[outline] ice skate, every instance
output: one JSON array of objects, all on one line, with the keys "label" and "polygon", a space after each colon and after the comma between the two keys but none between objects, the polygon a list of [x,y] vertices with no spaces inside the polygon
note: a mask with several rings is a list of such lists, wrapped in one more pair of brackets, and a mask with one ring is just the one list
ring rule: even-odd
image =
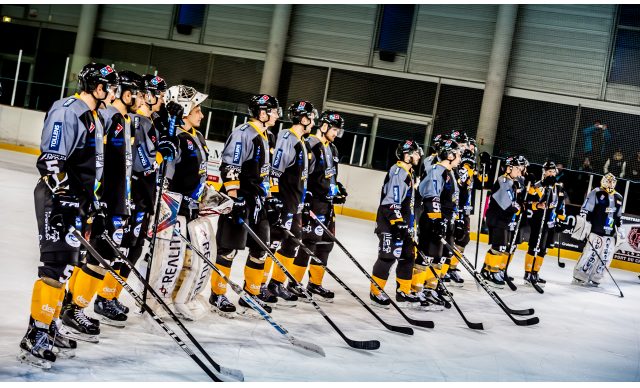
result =
[{"label": "ice skate", "polygon": [[503,281],[500,277],[498,272],[491,272],[485,269],[484,268],[481,272],[482,277],[487,281],[490,286],[499,289],[503,289],[505,284],[504,279]]},{"label": "ice skate", "polygon": [[315,300],[316,299],[329,303],[333,303],[335,296],[333,292],[325,288],[320,285],[316,285],[312,283],[308,283],[307,287],[307,291],[313,295]]},{"label": "ice skate", "polygon": [[423,296],[425,300],[430,306],[430,311],[441,311],[445,309],[445,300],[441,299],[436,290],[425,288],[422,292]]},{"label": "ice skate", "polygon": [[64,331],[66,337],[73,339],[93,343],[98,343],[99,341],[100,328],[86,316],[83,309],[73,304],[72,303],[61,315],[63,325],[67,330]]},{"label": "ice skate", "polygon": [[[249,318],[259,319],[263,316],[241,297],[238,302],[240,308],[237,313],[242,316]],[[273,309],[264,302],[257,296],[251,296],[254,302],[261,306],[266,312],[270,314]]]},{"label": "ice skate", "polygon": [[94,303],[94,312],[100,316],[100,321],[105,324],[111,326],[119,328],[123,328],[126,326],[125,322],[128,317],[118,306],[115,299],[108,300],[98,295]]},{"label": "ice skate", "polygon": [[396,291],[396,304],[401,307],[408,308],[416,308],[420,306],[420,299],[415,293],[411,293],[407,294],[401,291]]},{"label": "ice skate", "polygon": [[373,294],[375,293],[370,292],[370,296],[371,304],[372,306],[385,309],[389,309],[389,306],[391,302],[389,298],[388,298],[386,294],[381,293],[378,295]]},{"label": "ice skate", "polygon": [[67,359],[75,357],[75,350],[77,347],[77,342],[74,340],[66,336],[61,332],[59,328],[62,327],[62,323],[59,319],[57,320],[54,319],[51,324],[49,328],[49,335],[53,344],[53,351],[56,356],[61,359]]},{"label": "ice skate", "polygon": [[277,282],[272,280],[268,285],[268,289],[271,294],[275,295],[278,299],[278,307],[294,307],[297,305],[298,297],[290,292],[284,284]]},{"label": "ice skate", "polygon": [[49,330],[43,327],[38,327],[39,323],[31,318],[28,330],[20,343],[20,352],[17,357],[18,360],[36,367],[44,369],[51,369],[52,363],[56,361],[56,356],[53,351],[53,345],[49,334]]},{"label": "ice skate", "polygon": [[260,288],[260,293],[258,296],[262,301],[268,305],[272,306],[277,304],[278,303],[278,299],[276,295],[272,294],[269,290],[266,284],[262,284]]},{"label": "ice skate", "polygon": [[209,302],[211,310],[226,318],[233,319],[236,315],[236,307],[228,299],[225,295],[219,295],[212,293],[209,299]]}]

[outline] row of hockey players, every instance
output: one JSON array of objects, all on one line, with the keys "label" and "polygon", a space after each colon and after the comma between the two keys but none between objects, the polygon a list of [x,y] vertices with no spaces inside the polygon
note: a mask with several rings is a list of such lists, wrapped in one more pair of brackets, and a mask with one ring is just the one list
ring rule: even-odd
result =
[{"label": "row of hockey players", "polygon": [[78,76],[78,93],[55,102],[45,117],[37,166],[41,176],[34,191],[41,264],[33,289],[28,329],[20,344],[19,360],[48,369],[57,357],[70,357],[77,346],[76,339],[97,343],[101,322],[86,315],[84,311],[95,296],[94,311],[107,322],[117,324],[126,320],[129,309],[117,300],[122,288],[92,254],[80,255],[81,243],[74,233],[73,227],[82,233],[124,280],[130,275],[131,267],[118,258],[114,247],[118,247],[133,266],[142,254],[145,232],[153,214],[159,165],[166,169],[166,189],[180,195],[179,214],[190,221],[197,218],[197,203],[209,191],[205,185],[207,149],[203,136],[196,130],[203,117],[199,104],[207,97],[192,88],[180,85],[169,88],[161,77],[153,75],[139,75],[131,71],[117,71],[108,65],[92,63],[83,67]]},{"label": "row of hockey players", "polygon": [[[450,135],[437,135],[430,146],[430,155],[423,159],[422,150],[414,141],[408,140],[398,146],[396,153],[398,161],[390,169],[385,178],[376,219],[376,233],[379,239],[378,258],[373,267],[373,277],[379,288],[372,284],[370,296],[375,305],[386,308],[391,302],[379,289],[385,286],[392,266],[396,261],[396,302],[405,306],[437,311],[450,306],[445,300],[443,287],[438,287],[438,279],[460,287],[464,281],[457,270],[458,259],[443,242],[442,238],[462,253],[469,242],[473,188],[484,186],[491,160],[490,154],[480,154],[481,172],[476,168],[477,160],[475,140],[457,130]],[[504,288],[507,267],[517,246],[522,240],[520,225],[521,217],[530,225],[530,237],[524,265],[524,284],[542,288],[547,282],[538,275],[547,250],[555,246],[557,234],[567,229],[565,218],[565,191],[556,178],[558,171],[554,162],[545,162],[540,180],[526,171],[529,163],[523,155],[506,158],[504,172],[493,184],[485,216],[489,234],[489,246],[481,272],[482,277],[496,288]],[[601,280],[606,266],[610,264],[616,247],[624,238],[625,231],[621,224],[622,196],[615,191],[616,178],[609,173],[602,178],[600,186],[588,193],[572,237],[581,241],[588,239],[588,245],[575,266],[574,284],[597,286]],[[414,176],[422,159],[419,184]],[[417,254],[416,248],[424,253],[427,261]]]}]

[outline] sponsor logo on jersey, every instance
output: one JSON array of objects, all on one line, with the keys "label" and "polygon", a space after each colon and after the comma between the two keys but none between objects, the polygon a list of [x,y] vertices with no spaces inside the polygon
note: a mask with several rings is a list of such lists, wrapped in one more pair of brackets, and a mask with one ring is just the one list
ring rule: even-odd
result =
[{"label": "sponsor logo on jersey", "polygon": [[402,251],[402,247],[396,247],[393,251],[393,256],[397,257],[398,259],[401,255]]},{"label": "sponsor logo on jersey", "polygon": [[278,149],[275,154],[274,159],[273,166],[277,168],[279,167],[282,157],[283,150],[282,149]]},{"label": "sponsor logo on jersey", "polygon": [[77,98],[72,98],[74,97],[70,98],[66,101],[65,102],[63,105],[64,107],[68,107],[77,100],[75,99]]},{"label": "sponsor logo on jersey", "polygon": [[142,166],[145,170],[152,166],[151,165],[148,159],[144,153],[144,149],[143,151],[141,144],[137,147],[137,151],[139,159],[142,165]]},{"label": "sponsor logo on jersey", "polygon": [[70,233],[68,233],[65,237],[65,241],[68,245],[73,247],[76,248],[80,247],[81,243],[79,241],[76,237],[76,236]]},{"label": "sponsor logo on jersey", "polygon": [[95,124],[92,122],[89,127],[88,129],[89,133],[93,133],[93,132],[95,129]]},{"label": "sponsor logo on jersey", "polygon": [[242,154],[242,146],[241,142],[236,142],[234,148],[233,159],[233,163],[240,163],[241,158]]},{"label": "sponsor logo on jersey", "polygon": [[121,217],[115,216],[112,221],[113,223],[114,228],[122,228],[124,225],[124,221]]},{"label": "sponsor logo on jersey", "polygon": [[139,128],[140,122],[140,117],[138,116],[134,116],[134,128]]},{"label": "sponsor logo on jersey", "polygon": [[49,147],[52,150],[58,151],[60,147],[60,144],[62,135],[63,123],[61,122],[54,122],[53,124],[50,142]]},{"label": "sponsor logo on jersey", "polygon": [[136,216],[136,220],[135,218],[136,223],[141,223],[143,221],[144,215],[146,213],[142,212],[138,212]]},{"label": "sponsor logo on jersey", "polygon": [[121,124],[117,124],[116,127],[115,134],[114,132],[114,137],[117,137],[122,130],[123,130],[123,126]]},{"label": "sponsor logo on jersey", "polygon": [[321,227],[323,226],[317,226],[314,231],[317,236],[322,236],[324,231],[325,230]]},{"label": "sponsor logo on jersey", "polygon": [[400,197],[399,186],[395,185],[397,186],[393,186],[393,197],[395,203],[400,202]]},{"label": "sponsor logo on jersey", "polygon": [[104,78],[105,77],[110,74],[114,72],[113,68],[112,68],[108,65],[99,70],[101,74]]},{"label": "sponsor logo on jersey", "polygon": [[115,230],[112,237],[115,243],[119,245],[122,241],[124,233],[124,231],[121,227],[120,229]]},{"label": "sponsor logo on jersey", "polygon": [[193,150],[194,149],[193,142],[191,140],[187,140],[187,146],[189,150]]},{"label": "sponsor logo on jersey", "polygon": [[141,229],[141,225],[139,224],[134,228],[133,232],[135,237],[138,237],[140,234]]}]

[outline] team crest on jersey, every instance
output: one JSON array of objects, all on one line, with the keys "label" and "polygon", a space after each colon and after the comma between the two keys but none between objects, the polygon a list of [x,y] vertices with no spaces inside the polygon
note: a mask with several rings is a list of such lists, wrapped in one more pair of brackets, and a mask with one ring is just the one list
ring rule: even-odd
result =
[{"label": "team crest on jersey", "polygon": [[114,72],[113,68],[107,65],[101,69],[100,70],[101,75],[105,77],[110,74]]},{"label": "team crest on jersey", "polygon": [[122,130],[123,130],[123,126],[121,124],[117,124],[116,127],[115,134],[114,132],[114,137],[117,137]]},{"label": "team crest on jersey", "polygon": [[187,146],[189,150],[193,150],[194,149],[193,142],[191,140],[187,140]]}]

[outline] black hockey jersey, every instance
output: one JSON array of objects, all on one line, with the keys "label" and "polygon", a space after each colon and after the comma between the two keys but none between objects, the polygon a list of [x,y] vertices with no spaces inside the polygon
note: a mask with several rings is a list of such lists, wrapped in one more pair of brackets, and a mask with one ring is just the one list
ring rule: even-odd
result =
[{"label": "black hockey jersey", "polygon": [[486,212],[486,220],[489,227],[507,228],[515,219],[516,215],[520,209],[516,206],[517,192],[514,186],[514,181],[508,175],[504,174],[495,181],[490,198],[489,206]]},{"label": "black hockey jersey", "polygon": [[474,186],[475,171],[474,170],[469,163],[464,163],[454,171],[459,188],[458,211],[466,215],[470,215],[473,208],[472,197],[472,193]]},{"label": "black hockey jersey", "polygon": [[443,218],[452,219],[457,212],[457,208],[459,193],[458,186],[453,172],[440,163],[436,163],[431,166],[425,178],[420,182],[419,191],[422,198],[423,211],[426,212],[429,218]]},{"label": "black hockey jersey", "polygon": [[156,160],[156,148],[158,137],[158,132],[150,118],[145,116],[140,111],[136,114],[131,114],[133,125],[134,140],[133,149],[132,197],[132,201],[136,204],[137,211],[141,211],[154,212],[153,208],[155,196],[158,164]]},{"label": "black hockey jersey", "polygon": [[203,135],[194,128],[187,130],[178,127],[176,131],[179,143],[175,159],[167,164],[167,171],[166,176],[169,181],[169,190],[175,192],[182,194],[186,199],[190,199],[194,206],[200,200],[206,184],[207,174],[208,148]]},{"label": "black hockey jersey", "polygon": [[327,141],[323,142],[321,139],[314,135],[310,135],[307,140],[308,147],[311,157],[309,165],[309,179],[307,191],[311,193],[314,200],[331,203],[334,196],[338,194],[337,177],[338,159],[337,150],[333,144]]},{"label": "black hockey jersey", "polygon": [[586,220],[591,223],[592,227],[591,232],[601,236],[614,236],[616,232],[615,228],[620,226],[621,222],[623,199],[622,195],[615,191],[611,194],[600,188],[594,188],[587,196],[581,210],[581,214],[586,214]]},{"label": "black hockey jersey", "polygon": [[268,132],[260,129],[252,122],[239,125],[233,130],[226,142],[222,153],[220,171],[224,190],[238,190],[238,197],[266,197],[270,190],[269,174],[270,170],[270,149]]},{"label": "black hockey jersey", "polygon": [[550,186],[544,186],[541,180],[529,187],[528,203],[528,207],[532,210],[532,222],[538,224],[543,221],[541,220],[544,210],[539,207],[541,203],[545,203],[546,211],[546,221],[548,229],[554,227],[556,222],[565,220],[565,197],[563,188],[558,182]]},{"label": "black hockey jersey", "polygon": [[105,205],[109,214],[126,216],[130,215],[131,195],[132,153],[132,142],[131,119],[128,114],[123,116],[114,106],[108,106],[105,110],[99,110],[105,121],[105,132],[103,185],[98,189],[101,193],[101,200]]},{"label": "black hockey jersey", "polygon": [[97,111],[92,111],[76,93],[73,97],[64,98],[55,102],[45,116],[40,148],[41,154],[37,161],[36,166],[41,176],[57,174],[58,180],[68,185],[68,190],[82,199],[89,202],[99,201],[100,197],[96,190],[102,184],[104,148],[103,140],[104,134],[104,121]]},{"label": "black hockey jersey", "polygon": [[273,182],[272,193],[278,196],[285,205],[285,208],[292,209],[298,206],[298,213],[301,209],[301,205],[304,201],[306,195],[309,166],[309,154],[306,147],[306,142],[291,129],[280,131],[277,137],[271,172],[271,177]]}]

